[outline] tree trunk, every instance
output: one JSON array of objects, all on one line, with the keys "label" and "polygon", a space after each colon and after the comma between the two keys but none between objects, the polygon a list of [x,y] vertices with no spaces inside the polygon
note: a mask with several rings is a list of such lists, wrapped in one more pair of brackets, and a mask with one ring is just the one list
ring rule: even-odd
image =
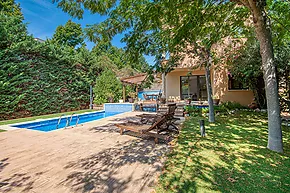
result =
[{"label": "tree trunk", "polygon": [[270,22],[268,18],[264,9],[265,1],[261,0],[253,1],[255,0],[250,0],[248,5],[251,11],[252,11],[254,24],[257,37],[260,43],[260,52],[262,59],[262,65],[264,76],[265,87],[267,103],[268,115],[268,144],[267,146],[270,150],[278,152],[283,152],[282,132],[281,127],[281,122],[279,101],[278,90],[276,67],[274,60],[273,48],[271,34]]},{"label": "tree trunk", "polygon": [[210,73],[211,60],[211,56],[209,54],[209,59],[208,63],[206,67],[206,79],[207,93],[208,97],[209,113],[209,122],[215,122],[214,108],[213,103],[211,82]]},{"label": "tree trunk", "polygon": [[91,84],[90,86],[90,104],[89,109],[93,109],[93,89]]}]

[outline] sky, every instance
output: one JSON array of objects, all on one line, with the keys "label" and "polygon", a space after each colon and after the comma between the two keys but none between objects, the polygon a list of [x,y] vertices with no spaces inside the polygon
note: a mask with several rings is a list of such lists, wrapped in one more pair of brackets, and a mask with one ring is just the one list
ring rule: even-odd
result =
[{"label": "sky", "polygon": [[[57,8],[57,5],[52,3],[52,0],[15,0],[15,2],[20,3],[20,6],[25,19],[25,23],[27,23],[28,27],[28,32],[34,36],[34,37],[39,38],[45,40],[52,37],[58,25],[63,25],[70,19],[75,22],[80,24],[83,28],[87,25],[92,24],[99,23],[105,20],[106,18],[105,16],[101,16],[97,14],[90,14],[89,10],[84,12],[86,13],[83,15],[83,19],[80,20],[73,18],[68,14],[64,12],[59,8]],[[117,47],[122,48],[126,45],[120,41],[124,35],[120,34],[113,37],[112,44]],[[148,56],[144,56],[149,64],[153,64],[155,58]],[[91,49],[95,43],[87,41],[86,43],[88,48]]]}]

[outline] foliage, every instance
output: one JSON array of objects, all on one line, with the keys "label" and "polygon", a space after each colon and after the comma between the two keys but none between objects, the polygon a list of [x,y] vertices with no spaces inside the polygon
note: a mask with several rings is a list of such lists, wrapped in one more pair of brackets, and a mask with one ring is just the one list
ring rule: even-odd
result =
[{"label": "foliage", "polygon": [[0,14],[1,29],[1,34],[5,34],[1,37],[0,64],[1,62],[0,71],[0,97],[0,119],[44,114],[80,108],[88,105],[89,97],[88,95],[89,85],[87,81],[82,79],[72,64],[73,60],[74,50],[68,47],[58,45],[47,42],[45,43],[40,43],[36,41],[30,36],[27,35],[25,26],[18,17],[12,17]]},{"label": "foliage", "polygon": [[[0,24],[0,119],[8,119],[74,110],[88,107],[89,99],[89,85],[94,85],[97,78],[102,72],[110,69],[121,74],[122,72],[134,74],[147,68],[149,64],[141,62],[145,59],[140,57],[141,64],[135,69],[128,64],[119,66],[126,54],[120,55],[113,53],[124,53],[124,51],[113,46],[109,46],[111,50],[117,50],[114,52],[107,53],[100,50],[89,51],[83,43],[84,38],[82,30],[80,25],[68,20],[65,26],[59,26],[53,38],[42,43],[35,41],[33,37],[28,35],[26,26],[23,22],[22,14],[17,13],[19,6],[12,1],[1,1]],[[94,54],[95,51],[102,54]],[[114,75],[115,80],[117,75]]]},{"label": "foliage", "polygon": [[[207,50],[211,45],[235,30],[237,25],[243,25],[243,21],[236,21],[236,16],[244,17],[248,15],[244,8],[235,6],[235,3],[227,2],[218,4],[214,1],[198,1],[194,2],[188,1],[176,1],[172,2],[164,1],[149,1],[145,0],[131,1],[121,1],[118,3],[115,1],[104,1],[106,6],[96,3],[89,3],[89,0],[68,2],[64,0],[54,0],[63,10],[74,17],[81,18],[85,9],[89,10],[93,13],[107,14],[109,18],[99,24],[91,25],[86,29],[87,34],[91,40],[104,44],[112,39],[116,34],[124,32],[126,37],[122,40],[127,43],[127,49],[130,59],[136,59],[142,54],[152,55],[156,57],[157,68],[162,69],[160,62],[164,59],[163,54],[171,54],[169,59],[173,61],[169,64],[176,65],[173,63],[179,59],[179,55],[175,54],[185,50],[190,45],[205,47]],[[166,66],[163,70],[172,68]],[[234,29],[230,24],[236,25]],[[241,27],[238,31],[241,32]],[[196,43],[198,40],[199,44]]]},{"label": "foliage", "polygon": [[287,111],[287,107],[288,108],[285,102],[286,101],[290,101],[290,39],[288,42],[288,45],[286,44],[278,46],[275,46],[275,60],[277,63],[278,81],[279,85],[280,103],[283,111]]},{"label": "foliage", "polygon": [[[212,91],[210,83],[210,75],[209,70],[213,60],[211,50],[213,45],[222,40],[222,38],[233,34],[242,32],[241,28],[237,29],[237,24],[242,26],[243,22],[235,20],[237,15],[241,17],[247,16],[245,9],[238,6],[231,2],[225,2],[218,4],[214,1],[197,1],[193,2],[189,1],[176,1],[172,2],[164,1],[151,1],[142,0],[138,1],[121,1],[118,3],[109,1],[107,9],[104,13],[108,14],[110,17],[100,24],[91,26],[87,29],[88,35],[92,40],[103,42],[108,42],[118,33],[126,32],[124,40],[127,44],[127,50],[132,61],[136,60],[141,54],[147,54],[156,56],[156,69],[161,71],[167,73],[186,55],[193,58],[198,58],[196,67],[200,67],[204,66],[208,69],[206,78],[208,90],[210,115],[210,120],[214,123],[214,111],[212,99]],[[77,17],[81,17],[83,13],[83,8],[90,10],[94,12],[104,11],[105,8],[97,4],[86,4],[90,1],[81,1],[73,2],[76,4],[69,3],[63,0],[55,0],[62,9]],[[169,61],[165,64],[161,65],[161,63],[164,59],[164,54],[170,55]],[[69,6],[76,8],[71,11],[67,9]]]},{"label": "foliage", "polygon": [[[260,51],[259,43],[255,40],[249,39],[245,46],[241,49],[237,55],[228,62],[228,67],[230,70],[232,76],[237,80],[243,83],[253,90],[258,103],[261,108],[266,108],[266,99],[264,86],[263,73],[261,67],[262,61]],[[280,97],[284,100],[289,99],[289,82],[287,85],[287,80],[289,80],[290,72],[290,40],[287,45],[285,40],[284,44],[280,45],[276,42],[274,42],[274,52],[275,60],[277,67],[277,73],[280,93]]]},{"label": "foliage", "polygon": [[[265,86],[269,115],[269,139],[268,148],[278,152],[283,152],[283,146],[281,133],[278,92],[273,50],[270,21],[268,12],[277,11],[281,15],[285,22],[289,23],[289,1],[257,0],[207,1],[188,1],[178,0],[174,1],[124,0],[118,1],[106,0],[93,3],[89,0],[77,1],[55,0],[52,2],[58,2],[58,6],[73,16],[81,18],[86,8],[93,13],[108,14],[108,19],[98,25],[91,26],[89,35],[94,39],[98,41],[102,40],[108,43],[117,33],[127,32],[124,39],[127,43],[129,53],[133,59],[137,57],[142,53],[149,54],[156,56],[157,65],[161,67],[161,62],[166,54],[171,56],[168,65],[171,63],[176,64],[179,60],[173,60],[178,57],[181,51],[191,48],[189,53],[195,53],[206,67],[206,73],[210,112],[209,118],[214,122],[211,87],[210,84],[209,69],[212,59],[211,46],[226,36],[233,36],[240,37],[246,30],[245,25],[250,23],[245,21],[247,18],[255,28],[256,36],[260,44],[264,78],[267,83]],[[276,5],[276,10],[270,7],[276,2],[282,2],[283,6]],[[287,12],[286,17],[283,17],[283,12]],[[168,68],[159,67],[164,70]],[[249,19],[250,14],[253,16]]]},{"label": "foliage", "polygon": [[[243,106],[239,103],[235,102],[233,102],[227,101],[229,102],[224,102],[222,103],[218,106],[214,106],[216,112],[226,114],[228,114],[232,111],[246,109],[248,109],[248,107]],[[185,111],[186,112],[191,116],[201,116],[202,114],[205,115],[210,112],[208,108],[204,108],[195,106],[188,105],[184,107]]]},{"label": "foliage", "polygon": [[255,40],[249,39],[246,43],[244,47],[240,49],[238,53],[228,62],[228,67],[230,70],[231,76],[233,76],[235,80],[241,82],[246,86],[253,90],[255,95],[256,100],[260,108],[266,108],[266,104],[265,87],[263,77],[263,73],[261,67],[262,62],[260,52],[259,43]]},{"label": "foliage", "polygon": [[[74,59],[73,64],[76,69],[76,73],[80,75],[82,78],[83,79],[90,83],[90,85],[94,85],[97,77],[100,73],[106,69],[103,65],[104,62],[102,61],[105,60],[101,57],[97,57],[93,52],[89,51],[84,45],[77,49],[77,50],[74,56],[73,61]],[[107,63],[111,62],[107,60],[106,60]]]},{"label": "foliage", "polygon": [[123,77],[132,75],[136,73],[137,72],[147,72],[149,68],[148,64],[143,56],[141,56],[134,62],[130,61],[127,55],[128,55],[123,49],[115,47],[109,44],[107,44],[100,42],[92,49],[92,54],[96,55],[98,57],[103,56],[101,57],[106,57],[109,62],[104,62],[103,66],[108,69],[112,69],[118,76]]},{"label": "foliage", "polygon": [[187,105],[184,107],[185,111],[186,112],[191,116],[197,116],[201,115],[202,110],[200,110],[202,109],[195,106]]},{"label": "foliage", "polygon": [[247,109],[249,108],[242,105],[240,103],[228,101],[226,102],[224,102],[219,105],[220,106],[215,106],[215,110],[218,112],[222,113],[226,113],[227,114],[234,110],[234,111],[237,110]]},{"label": "foliage", "polygon": [[279,0],[271,1],[273,0],[268,0],[267,5],[268,15],[271,19],[272,35],[274,45],[278,46],[282,45],[289,44],[290,38],[290,20],[289,22],[290,14],[290,5],[289,1]]},{"label": "foliage", "polygon": [[94,103],[97,104],[101,104],[105,103],[109,101],[109,98],[113,98],[115,102],[116,101],[120,99],[122,95],[122,85],[119,79],[117,79],[116,75],[110,70],[106,70],[96,79],[96,83],[94,87]]},{"label": "foliage", "polygon": [[1,0],[0,3],[0,13],[3,14],[10,16],[20,16],[22,19],[23,17],[20,6],[19,2],[17,5],[15,2],[15,0]]},{"label": "foliage", "polygon": [[284,154],[278,154],[268,150],[265,146],[267,143],[267,119],[265,115],[253,112],[242,112],[230,115],[218,117],[214,124],[206,122],[206,137],[200,137],[199,121],[203,117],[192,117],[184,122],[184,125],[176,142],[173,150],[168,156],[162,173],[159,178],[159,183],[156,188],[156,192],[160,193],[171,192],[169,193],[180,192],[248,192],[288,192],[290,185],[289,167],[290,163],[290,144],[289,140],[290,134],[284,126],[283,132],[285,152]]},{"label": "foliage", "polygon": [[52,40],[62,45],[67,45],[73,47],[73,48],[84,43],[84,35],[82,30],[81,25],[71,21],[72,20],[68,20],[66,24],[63,26],[61,25],[57,27],[54,35],[53,36]]},{"label": "foliage", "polygon": [[206,114],[209,113],[209,108],[201,108],[201,110],[202,114]]}]

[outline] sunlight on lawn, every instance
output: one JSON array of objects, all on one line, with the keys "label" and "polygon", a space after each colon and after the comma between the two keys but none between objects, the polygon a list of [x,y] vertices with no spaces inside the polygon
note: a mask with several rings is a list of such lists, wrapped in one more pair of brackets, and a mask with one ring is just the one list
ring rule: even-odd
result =
[{"label": "sunlight on lawn", "polygon": [[290,146],[289,141],[290,131],[283,127],[284,147],[285,154],[280,154],[272,152],[266,148],[267,144],[267,122],[265,116],[257,113],[243,112],[242,113],[223,117],[218,117],[216,124],[210,124],[206,123],[206,137],[201,139],[199,131],[198,117],[193,117],[186,121],[179,137],[173,150],[169,155],[157,187],[157,192],[270,192],[287,192],[290,188],[290,183],[289,154]]}]

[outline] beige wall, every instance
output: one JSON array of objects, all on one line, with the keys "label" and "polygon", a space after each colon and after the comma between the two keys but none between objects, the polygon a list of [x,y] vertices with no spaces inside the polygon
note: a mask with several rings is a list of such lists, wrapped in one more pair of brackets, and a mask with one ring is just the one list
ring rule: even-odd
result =
[{"label": "beige wall", "polygon": [[188,73],[192,72],[192,75],[203,75],[205,74],[205,70],[196,70],[192,71],[192,69],[181,68],[181,69],[178,68],[173,71],[167,74],[166,77],[166,98],[176,98],[180,97],[180,76],[187,76],[188,74]]},{"label": "beige wall", "polygon": [[[254,97],[253,92],[249,90],[228,90],[228,83],[227,70],[223,68],[221,68],[214,70],[212,68],[211,76],[212,74],[212,80],[213,94],[221,99],[221,102],[228,101],[237,102],[241,104],[246,106],[251,103]],[[190,72],[192,72],[192,75],[203,75],[205,74],[205,70],[193,70],[185,68],[179,68],[167,74],[166,79],[166,98],[179,98],[180,96],[180,76],[185,76]]]},{"label": "beige wall", "polygon": [[253,92],[250,90],[228,90],[228,79],[227,70],[223,67],[220,66],[218,69],[214,70],[212,70],[212,77],[213,91],[214,95],[219,97],[221,100],[221,102],[228,101],[237,102],[245,106],[249,105],[253,100],[254,96]]}]

